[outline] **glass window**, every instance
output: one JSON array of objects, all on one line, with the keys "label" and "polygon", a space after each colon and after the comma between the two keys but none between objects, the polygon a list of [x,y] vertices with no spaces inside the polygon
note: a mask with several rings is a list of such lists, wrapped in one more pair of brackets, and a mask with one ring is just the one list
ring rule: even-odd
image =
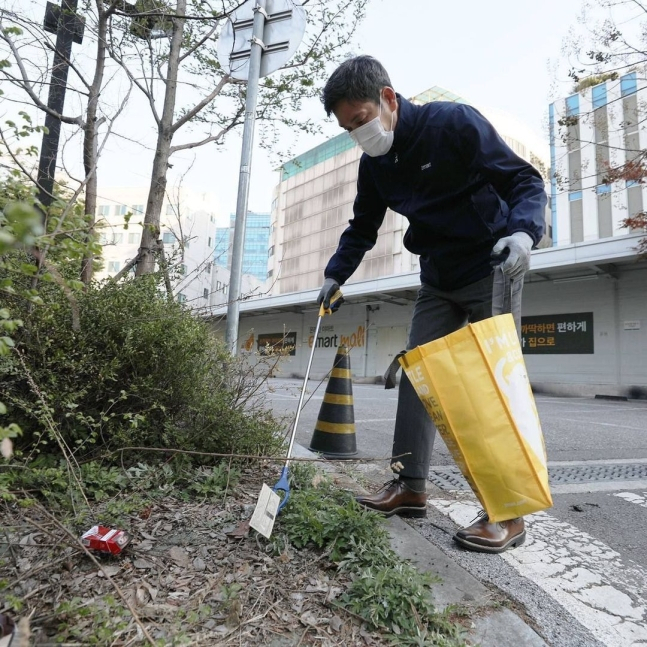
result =
[{"label": "glass window", "polygon": [[593,110],[604,106],[607,104],[607,93],[606,82],[601,84],[597,85],[592,88],[592,104]]},{"label": "glass window", "polygon": [[133,205],[131,208],[133,214],[142,214],[144,213],[144,209],[143,205]]},{"label": "glass window", "polygon": [[566,108],[566,112],[567,116],[575,116],[579,115],[579,95],[575,94],[565,99]]},{"label": "glass window", "polygon": [[167,204],[166,209],[166,215],[173,215],[175,214],[175,210],[174,205],[170,204]]},{"label": "glass window", "polygon": [[98,208],[98,215],[104,217],[109,216],[110,212],[110,205],[100,205]]},{"label": "glass window", "polygon": [[135,244],[139,243],[140,238],[138,233],[129,233],[128,236],[128,243],[131,244]]},{"label": "glass window", "polygon": [[186,275],[187,270],[187,266],[184,264],[180,264],[179,267],[179,273],[182,275]]},{"label": "glass window", "polygon": [[114,215],[118,216],[126,214],[127,208],[125,205],[115,205],[114,210]]},{"label": "glass window", "polygon": [[186,302],[186,297],[184,294],[180,293],[178,293],[177,296],[177,300],[179,303],[183,303]]},{"label": "glass window", "polygon": [[623,97],[637,92],[637,77],[636,72],[633,72],[621,77],[621,94]]},{"label": "glass window", "polygon": [[582,200],[582,191],[575,191],[577,192],[573,192],[569,193],[569,201],[573,201]]},{"label": "glass window", "polygon": [[163,237],[163,243],[166,244],[171,244],[175,243],[176,239],[175,235],[171,232],[164,232]]},{"label": "glass window", "polygon": [[117,233],[113,235],[113,243],[116,244],[121,244],[123,241],[123,234],[121,233]]},{"label": "glass window", "polygon": [[209,297],[209,292],[207,288],[204,288],[203,291],[203,298],[206,299]]},{"label": "glass window", "polygon": [[109,261],[108,264],[108,272],[110,272],[115,273],[119,271],[120,267],[120,262],[118,261]]},{"label": "glass window", "polygon": [[627,180],[626,183],[626,188],[629,188],[640,184],[640,182],[636,180]]},{"label": "glass window", "polygon": [[599,194],[603,194],[610,193],[611,189],[611,186],[607,184],[601,184],[596,187],[596,193]]},{"label": "glass window", "polygon": [[208,237],[208,247],[210,248],[212,245],[212,238],[210,237]]}]

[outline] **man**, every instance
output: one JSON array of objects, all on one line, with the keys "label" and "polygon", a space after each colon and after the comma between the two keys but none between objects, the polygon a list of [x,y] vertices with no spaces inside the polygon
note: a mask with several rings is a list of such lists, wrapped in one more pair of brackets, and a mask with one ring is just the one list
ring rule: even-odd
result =
[{"label": "man", "polygon": [[[327,115],[333,114],[364,152],[360,161],[354,215],[326,269],[318,302],[327,308],[331,297],[357,269],[365,253],[374,246],[387,207],[409,219],[409,227],[404,237],[405,248],[420,256],[421,286],[413,311],[407,350],[444,336],[468,324],[493,316],[493,284],[492,254],[501,256],[500,272],[514,285],[511,308],[518,326],[520,317],[520,289],[529,264],[531,249],[543,235],[546,198],[542,177],[533,167],[515,154],[477,110],[462,103],[434,102],[417,107],[395,92],[384,66],[370,56],[358,56],[341,64],[328,79],[322,98]],[[405,374],[400,383],[392,455],[410,454],[399,459],[402,466],[397,476],[374,495],[358,497],[359,504],[389,517],[394,514],[421,517],[426,515],[426,483],[436,429]],[[475,524],[458,531],[454,539],[467,549],[497,553],[521,544],[526,539],[523,518],[492,524],[482,512]]]}]

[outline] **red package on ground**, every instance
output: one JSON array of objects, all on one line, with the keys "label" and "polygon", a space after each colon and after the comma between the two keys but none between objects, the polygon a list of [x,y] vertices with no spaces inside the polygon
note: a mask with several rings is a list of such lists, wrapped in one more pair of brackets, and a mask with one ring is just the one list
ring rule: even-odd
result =
[{"label": "red package on ground", "polygon": [[105,553],[109,553],[115,555],[120,553],[130,541],[130,537],[122,530],[108,528],[100,525],[96,525],[82,535],[82,543],[90,549]]}]

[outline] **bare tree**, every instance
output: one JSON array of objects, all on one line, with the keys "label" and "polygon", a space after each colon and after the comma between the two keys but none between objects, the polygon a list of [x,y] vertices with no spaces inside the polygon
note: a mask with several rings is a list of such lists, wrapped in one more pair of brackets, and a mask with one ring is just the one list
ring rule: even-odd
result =
[{"label": "bare tree", "polygon": [[[221,144],[228,133],[243,123],[246,85],[229,76],[217,62],[216,46],[220,26],[241,3],[236,0],[174,0],[171,6],[162,0],[148,0],[145,11],[127,9],[115,11],[119,19],[140,21],[136,34],[118,26],[118,19],[113,20],[115,28],[110,43],[110,55],[121,64],[133,83],[145,96],[157,128],[157,138],[140,249],[134,261],[137,276],[154,271],[156,251],[159,247],[160,219],[170,158],[177,152],[211,144]],[[326,76],[327,66],[335,62],[345,53],[349,41],[363,17],[368,0],[335,0],[310,3],[306,0],[309,24],[303,45],[288,64],[276,74],[262,79],[257,114],[263,126],[260,145],[273,146],[279,142],[283,128],[313,131],[317,126],[297,116],[304,100],[317,95],[318,85]],[[152,38],[166,32],[168,39]]]},{"label": "bare tree", "polygon": [[125,101],[110,115],[103,114],[99,100],[105,89],[106,38],[111,18],[121,0],[112,0],[108,3],[96,0],[86,7],[88,15],[95,19],[86,25],[86,30],[96,41],[96,53],[92,61],[92,68],[88,74],[74,59],[67,61],[74,75],[74,79],[68,86],[68,90],[81,99],[82,107],[77,114],[57,113],[49,107],[41,97],[49,82],[48,51],[55,51],[55,44],[50,36],[35,22],[28,19],[23,12],[0,10],[0,39],[5,44],[9,58],[0,69],[2,77],[20,91],[17,101],[30,103],[39,110],[64,124],[78,128],[83,133],[83,160],[84,176],[74,194],[74,200],[83,193],[87,226],[85,234],[86,249],[80,269],[81,280],[87,285],[91,280],[95,248],[93,244],[98,184],[97,169],[100,153],[105,141],[101,142],[100,129],[108,121],[104,136],[109,135],[114,120],[123,110]]}]

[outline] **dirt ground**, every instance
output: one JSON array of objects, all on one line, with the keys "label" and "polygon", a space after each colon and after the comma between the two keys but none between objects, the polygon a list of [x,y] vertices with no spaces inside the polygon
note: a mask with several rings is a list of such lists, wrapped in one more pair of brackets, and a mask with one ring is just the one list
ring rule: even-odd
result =
[{"label": "dirt ground", "polygon": [[350,581],[340,574],[320,551],[287,549],[278,520],[271,542],[245,527],[244,521],[250,519],[263,480],[270,484],[276,480],[274,468],[265,477],[248,470],[235,488],[220,499],[183,501],[172,497],[155,500],[130,518],[126,528],[132,540],[122,554],[115,556],[84,552],[78,542],[81,532],[68,520],[73,535],[67,535],[58,521],[39,505],[23,509],[16,504],[3,504],[0,540],[0,612],[8,622],[22,620],[23,645],[101,645],[122,646],[140,644],[171,645],[259,645],[275,647],[306,645],[388,645],[388,636],[369,631],[362,621],[340,607],[336,600]]}]

